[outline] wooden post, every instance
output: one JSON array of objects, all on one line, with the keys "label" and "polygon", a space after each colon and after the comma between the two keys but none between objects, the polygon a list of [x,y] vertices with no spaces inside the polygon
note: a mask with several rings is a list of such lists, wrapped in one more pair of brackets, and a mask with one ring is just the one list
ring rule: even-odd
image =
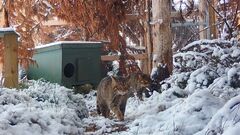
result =
[{"label": "wooden post", "polygon": [[208,5],[209,19],[210,33],[211,40],[212,39],[216,39],[217,37],[216,20],[216,14],[214,10],[210,5],[211,4],[214,8],[216,4],[216,1],[214,0],[210,0],[210,3]]},{"label": "wooden post", "polygon": [[207,37],[207,30],[205,30],[206,25],[204,25],[206,22],[206,13],[207,7],[206,9],[207,5],[207,1],[205,0],[199,0],[199,14],[200,12],[199,19],[200,23],[199,27],[200,35],[200,39],[206,39]]},{"label": "wooden post", "polygon": [[[148,74],[149,74],[148,64],[148,60],[147,57],[144,59],[140,60],[140,67],[143,73]],[[146,41],[145,36],[145,32],[143,38],[142,36],[140,40],[141,40],[140,46],[143,47],[145,47],[145,51],[146,50],[146,46],[145,39]]]},{"label": "wooden post", "polygon": [[152,3],[152,23],[151,21],[152,27],[153,49],[153,63],[155,68],[159,63],[167,65],[169,73],[171,74],[172,72],[173,67],[172,58],[172,44],[171,25],[170,27],[171,21],[171,0],[153,0]]},{"label": "wooden post", "polygon": [[146,65],[147,65],[148,74],[151,74],[151,71],[153,67],[152,66],[152,56],[153,50],[152,35],[150,22],[151,20],[151,0],[146,0],[146,2],[144,3],[146,3],[145,7],[147,12],[146,11],[145,20],[144,26],[145,28],[144,38],[144,42],[146,49],[146,53],[147,51],[148,56],[146,60],[147,61]]},{"label": "wooden post", "polygon": [[11,88],[17,88],[18,86],[18,40],[17,42],[18,35],[12,30],[7,28],[4,30],[0,30],[0,37],[2,37],[4,42],[4,46],[3,61],[4,61],[3,66],[3,72],[4,84],[3,82],[4,87]]},{"label": "wooden post", "polygon": [[[102,61],[110,61],[119,60],[120,56],[118,55],[102,55],[101,58]],[[134,57],[135,60],[143,60],[147,59],[147,54],[143,53],[145,54],[129,54],[133,57]]]}]

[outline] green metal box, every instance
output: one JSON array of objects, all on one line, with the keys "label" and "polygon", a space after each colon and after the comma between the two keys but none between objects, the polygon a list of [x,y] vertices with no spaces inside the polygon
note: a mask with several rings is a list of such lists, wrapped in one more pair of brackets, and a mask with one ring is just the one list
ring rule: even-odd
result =
[{"label": "green metal box", "polygon": [[96,86],[99,82],[101,78],[101,52],[102,42],[96,42],[64,41],[58,42],[49,44],[36,48],[34,53],[33,58],[38,63],[35,65],[31,65],[28,70],[28,79],[38,79],[43,78],[48,81],[54,83],[58,83],[71,89],[74,86],[79,86],[88,83]]}]

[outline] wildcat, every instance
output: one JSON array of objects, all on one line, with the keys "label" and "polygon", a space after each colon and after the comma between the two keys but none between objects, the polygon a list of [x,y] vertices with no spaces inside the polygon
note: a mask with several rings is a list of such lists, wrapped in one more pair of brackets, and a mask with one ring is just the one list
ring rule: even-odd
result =
[{"label": "wildcat", "polygon": [[[97,110],[98,114],[102,114],[103,116],[108,118],[110,114],[110,109],[115,114],[120,121],[124,120],[125,109],[129,95],[135,92],[137,92],[137,90],[147,86],[149,82],[149,77],[144,74],[140,73],[134,73],[132,74],[131,74],[127,77],[113,77],[108,76],[101,80],[97,89]],[[138,95],[141,96],[141,94]]]},{"label": "wildcat", "polygon": [[119,77],[108,76],[101,80],[97,88],[97,110],[98,114],[102,114],[103,116],[108,118],[110,114],[110,110],[114,111],[113,112],[117,117],[120,121],[124,120],[124,116],[126,101],[127,103],[128,93],[129,92],[128,90],[129,86],[126,85],[124,79],[125,78]]}]

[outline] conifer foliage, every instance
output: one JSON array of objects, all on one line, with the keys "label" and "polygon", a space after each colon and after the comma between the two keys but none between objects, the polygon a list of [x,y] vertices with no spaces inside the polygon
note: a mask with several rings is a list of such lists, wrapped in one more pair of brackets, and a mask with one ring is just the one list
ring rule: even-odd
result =
[{"label": "conifer foliage", "polygon": [[[104,0],[89,0],[91,1],[81,0],[76,1],[74,0],[61,0],[63,1],[55,0],[48,0],[54,6],[53,11],[59,18],[78,26],[84,29],[85,36],[86,40],[108,40],[112,43],[111,49],[119,50],[120,45],[125,45],[123,37],[119,32],[126,34],[127,31],[131,31],[131,27],[130,30],[126,27],[127,21],[127,15],[129,14],[138,13],[139,15],[143,14],[143,9],[140,7],[144,6],[144,1],[138,0],[114,0],[108,1]],[[128,36],[132,32],[128,32]]]}]

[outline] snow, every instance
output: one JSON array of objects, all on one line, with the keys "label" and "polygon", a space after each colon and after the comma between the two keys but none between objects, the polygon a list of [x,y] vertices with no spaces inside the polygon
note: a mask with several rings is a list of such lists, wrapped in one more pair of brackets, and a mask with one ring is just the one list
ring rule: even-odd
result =
[{"label": "snow", "polygon": [[[188,3],[189,1],[186,0],[173,0],[174,5],[175,4],[175,8],[176,8],[176,10],[180,10],[180,7],[183,10],[187,8],[186,5],[184,4],[183,3]],[[199,3],[199,0],[194,0],[194,3],[197,4]],[[181,4],[182,3],[182,4]]]},{"label": "snow", "polygon": [[44,48],[56,45],[63,44],[80,44],[89,43],[93,43],[98,44],[102,42],[85,41],[56,41],[58,42],[51,43],[44,45],[42,45],[35,47],[35,49]]},{"label": "snow", "polygon": [[44,0],[43,3],[46,5],[48,5],[46,6],[52,9],[54,8],[52,6],[48,1]]},{"label": "snow", "polygon": [[4,79],[2,76],[1,70],[0,72],[0,89],[2,87]]},{"label": "snow", "polygon": [[119,62],[115,60],[115,61],[112,62],[113,70],[108,72],[107,75],[111,76],[116,75],[117,75],[119,67]]},{"label": "snow", "polygon": [[240,50],[236,49],[236,51],[235,49],[231,55],[232,57],[236,57],[240,56]]},{"label": "snow", "polygon": [[158,19],[149,23],[152,25],[161,24],[163,23],[163,19]]},{"label": "snow", "polygon": [[19,37],[20,34],[16,32],[16,28],[14,27],[7,27],[3,28],[0,28],[0,37],[2,37],[4,33],[14,33],[18,35]]},{"label": "snow", "polygon": [[15,28],[9,27],[5,28],[0,28],[0,32],[15,32]]},{"label": "snow", "polygon": [[[72,90],[66,88],[58,85],[49,83],[41,80],[24,83],[19,90],[3,88],[0,88],[0,134],[19,135],[59,135],[63,134],[84,135],[100,135],[104,134],[119,135],[220,135],[238,135],[240,131],[240,66],[239,45],[232,45],[232,42],[219,40],[202,40],[189,44],[173,56],[179,60],[174,59],[174,72],[168,79],[164,80],[163,84],[159,92],[154,91],[152,96],[148,98],[144,97],[144,102],[135,97],[130,97],[127,104],[124,121],[120,122],[113,116],[106,118],[97,114],[96,109],[96,91],[92,91],[86,95],[73,94]],[[113,65],[115,71],[119,66],[116,60]],[[198,56],[191,59],[187,56]],[[114,72],[109,74],[115,74]]]}]

